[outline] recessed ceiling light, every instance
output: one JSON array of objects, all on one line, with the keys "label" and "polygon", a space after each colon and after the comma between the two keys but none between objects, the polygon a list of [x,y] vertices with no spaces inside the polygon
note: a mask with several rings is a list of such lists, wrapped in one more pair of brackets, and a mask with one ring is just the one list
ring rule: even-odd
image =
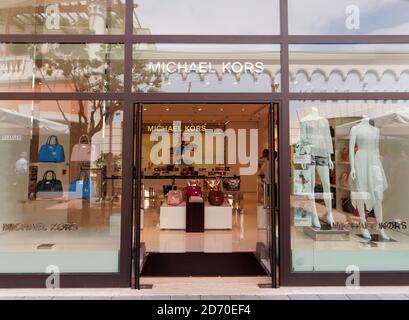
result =
[{"label": "recessed ceiling light", "polygon": [[197,109],[199,112],[203,110],[202,109],[201,107]]},{"label": "recessed ceiling light", "polygon": [[170,109],[168,107],[164,110],[169,111]]},{"label": "recessed ceiling light", "polygon": [[245,108],[242,108],[241,111],[244,112],[246,111]]},{"label": "recessed ceiling light", "polygon": [[147,111],[147,108],[144,108],[143,111]]},{"label": "recessed ceiling light", "polygon": [[223,112],[225,110],[222,108],[220,108],[220,111]]}]

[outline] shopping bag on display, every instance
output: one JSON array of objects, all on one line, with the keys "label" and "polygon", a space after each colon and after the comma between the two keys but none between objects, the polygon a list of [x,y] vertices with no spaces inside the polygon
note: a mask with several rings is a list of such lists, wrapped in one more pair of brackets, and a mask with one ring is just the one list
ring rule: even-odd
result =
[{"label": "shopping bag on display", "polygon": [[[57,136],[52,135],[48,137],[45,144],[41,146],[41,147],[38,154],[38,161],[41,162],[51,162],[58,163],[63,162],[65,161],[65,157],[64,150],[63,146],[59,144]],[[51,141],[54,139],[54,142]]]},{"label": "shopping bag on display", "polygon": [[294,170],[293,193],[296,195],[308,195],[312,193],[313,193],[311,177],[311,171],[309,170]]},{"label": "shopping bag on display", "polygon": [[97,157],[96,156],[96,148],[95,146],[91,144],[89,137],[86,135],[82,135],[79,139],[78,144],[75,144],[72,151],[71,156],[71,162],[90,162],[94,161]]},{"label": "shopping bag on display", "polygon": [[81,170],[76,178],[70,183],[69,188],[69,194],[70,198],[88,200],[95,197],[96,195],[94,184],[91,181],[87,172],[83,170]]},{"label": "shopping bag on display", "polygon": [[[63,189],[62,184],[60,180],[57,180],[55,172],[51,170],[49,170],[44,173],[43,178],[43,179],[38,182],[36,188],[36,197],[39,199],[46,199],[61,198],[63,195]],[[48,179],[48,177],[51,173],[51,179]]]}]

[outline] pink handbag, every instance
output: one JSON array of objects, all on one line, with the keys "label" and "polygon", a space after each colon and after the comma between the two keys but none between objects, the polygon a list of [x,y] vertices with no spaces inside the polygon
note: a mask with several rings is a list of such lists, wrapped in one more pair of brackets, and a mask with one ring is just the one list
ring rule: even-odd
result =
[{"label": "pink handbag", "polygon": [[96,160],[96,150],[95,146],[91,144],[88,136],[86,135],[82,135],[79,139],[79,140],[78,144],[74,145],[71,155],[71,162],[91,162],[95,160]]},{"label": "pink handbag", "polygon": [[183,202],[183,195],[181,190],[172,190],[168,192],[167,197],[167,204],[173,206],[177,206]]}]

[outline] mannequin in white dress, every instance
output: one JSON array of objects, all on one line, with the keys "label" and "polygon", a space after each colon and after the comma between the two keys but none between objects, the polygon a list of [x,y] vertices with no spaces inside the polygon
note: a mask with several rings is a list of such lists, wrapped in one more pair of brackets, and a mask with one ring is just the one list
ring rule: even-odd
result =
[{"label": "mannequin in white dress", "polygon": [[[362,233],[365,238],[371,239],[370,233],[366,226],[366,216],[365,208],[369,211],[374,210],[378,225],[381,225],[383,221],[383,214],[382,205],[384,192],[388,187],[386,178],[380,158],[379,147],[379,141],[380,133],[379,129],[370,124],[369,116],[365,116],[360,123],[351,128],[349,150],[351,170],[350,174],[351,194],[352,203],[358,210],[361,222]],[[385,240],[391,239],[386,234],[384,229],[380,227],[379,232],[380,237]],[[355,152],[355,146],[359,149]]]},{"label": "mannequin in white dress", "polygon": [[[311,147],[312,164],[308,166],[311,172],[312,185],[314,188],[316,182],[315,173],[317,171],[320,177],[324,193],[323,194],[326,210],[326,220],[332,227],[334,223],[332,212],[332,197],[330,187],[330,170],[333,170],[334,166],[330,155],[334,153],[332,139],[329,124],[327,119],[319,115],[318,109],[314,107],[309,115],[301,119],[300,139],[303,144],[310,145]],[[315,201],[315,195],[313,192],[310,198],[313,204],[312,221],[313,226],[317,228],[321,228],[321,224],[319,218]],[[304,170],[307,166],[303,165]]]}]

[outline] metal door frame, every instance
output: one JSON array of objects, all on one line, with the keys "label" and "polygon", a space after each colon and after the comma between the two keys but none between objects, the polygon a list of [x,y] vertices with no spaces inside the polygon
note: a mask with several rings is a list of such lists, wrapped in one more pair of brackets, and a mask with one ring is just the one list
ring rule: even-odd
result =
[{"label": "metal door frame", "polygon": [[[139,290],[144,288],[140,282],[141,277],[140,274],[141,236],[141,217],[137,209],[141,208],[142,200],[142,169],[141,165],[142,153],[142,123],[143,106],[147,104],[189,104],[193,103],[204,104],[263,104],[268,105],[269,111],[269,134],[270,168],[270,177],[269,181],[270,189],[269,206],[270,214],[271,242],[270,253],[271,273],[269,276],[271,279],[271,286],[274,288],[278,287],[278,262],[276,242],[276,235],[277,221],[275,212],[274,189],[275,182],[274,145],[275,138],[274,129],[276,115],[279,111],[280,102],[275,99],[261,99],[253,100],[243,99],[242,93],[238,95],[232,94],[222,94],[226,97],[223,99],[218,98],[214,99],[208,95],[206,101],[200,100],[195,100],[196,94],[171,94],[173,99],[168,100],[164,99],[160,101],[147,99],[143,101],[134,102],[134,112],[131,118],[133,122],[133,140],[134,151],[133,172],[133,193],[134,197],[133,204],[134,229],[133,240],[134,253],[133,266],[133,280],[132,287]],[[167,96],[170,94],[163,94]]]}]

